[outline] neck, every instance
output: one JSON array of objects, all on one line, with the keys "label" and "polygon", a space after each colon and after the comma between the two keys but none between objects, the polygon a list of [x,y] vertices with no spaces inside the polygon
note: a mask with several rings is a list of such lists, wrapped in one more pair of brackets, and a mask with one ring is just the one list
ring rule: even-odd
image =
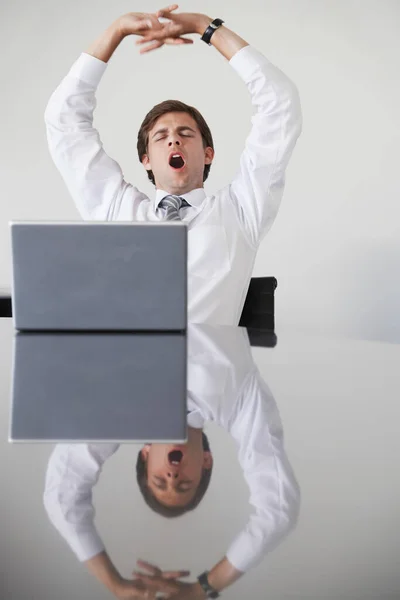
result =
[{"label": "neck", "polygon": [[188,189],[172,190],[162,186],[156,185],[156,193],[158,190],[162,190],[172,195],[181,195],[189,193],[194,190],[204,188],[204,186],[202,185],[195,185],[195,186]]},{"label": "neck", "polygon": [[203,430],[203,428],[196,428],[192,427],[189,425],[188,424],[188,429],[191,430],[192,434],[195,435],[196,433],[201,434],[201,433]]}]

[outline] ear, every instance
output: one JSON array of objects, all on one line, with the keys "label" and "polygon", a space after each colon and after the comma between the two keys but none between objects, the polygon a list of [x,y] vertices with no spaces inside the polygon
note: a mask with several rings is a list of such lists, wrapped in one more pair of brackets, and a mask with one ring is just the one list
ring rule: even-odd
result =
[{"label": "ear", "polygon": [[209,470],[213,465],[213,458],[211,452],[207,451],[204,451],[204,457],[203,468]]},{"label": "ear", "polygon": [[149,449],[150,451],[151,445],[149,444],[145,444],[145,445],[140,452],[141,452],[142,459],[146,461],[148,457]]},{"label": "ear", "polygon": [[147,154],[144,154],[142,157],[142,161],[141,161],[143,165],[147,171],[151,170],[150,160]]},{"label": "ear", "polygon": [[205,164],[211,164],[214,158],[215,154],[214,150],[210,147],[207,147],[205,150]]}]

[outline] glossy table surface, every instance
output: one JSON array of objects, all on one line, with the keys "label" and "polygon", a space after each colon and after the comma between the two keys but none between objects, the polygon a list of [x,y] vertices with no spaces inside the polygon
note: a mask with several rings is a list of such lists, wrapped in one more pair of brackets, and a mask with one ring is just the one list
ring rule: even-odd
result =
[{"label": "glossy table surface", "polygon": [[[196,325],[188,330],[188,409],[201,413],[215,463],[210,486],[199,507],[177,519],[165,519],[146,507],[135,482],[135,458],[143,443],[124,443],[106,464],[95,490],[96,524],[108,550],[120,572],[129,577],[139,557],[167,569],[190,569],[189,582],[221,559],[239,532],[244,528],[254,508],[249,502],[249,491],[238,457],[237,440],[227,426],[235,409],[236,423],[245,423],[255,397],[261,408],[266,397],[269,403],[262,416],[267,427],[283,428],[284,453],[300,491],[298,515],[281,540],[220,597],[236,599],[244,597],[283,599],[392,599],[400,597],[400,543],[399,538],[400,472],[400,345],[314,335],[304,331],[278,331],[276,344],[251,346],[245,329]],[[0,589],[7,600],[38,599],[111,598],[110,594],[87,572],[49,522],[43,506],[44,478],[53,443],[11,444],[8,440],[12,388],[13,344],[15,333],[10,319],[0,319],[1,442]],[[99,353],[97,369],[104,368]],[[251,376],[258,385],[247,385]]]}]

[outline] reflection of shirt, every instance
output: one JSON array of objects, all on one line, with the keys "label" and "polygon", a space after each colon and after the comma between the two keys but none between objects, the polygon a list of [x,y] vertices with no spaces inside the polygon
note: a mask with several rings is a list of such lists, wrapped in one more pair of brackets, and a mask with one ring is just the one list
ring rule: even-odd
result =
[{"label": "reflection of shirt", "polygon": [[[271,392],[254,363],[245,329],[204,325],[188,325],[188,424],[201,429],[206,421],[213,421],[228,431],[237,444],[239,462],[250,490],[249,502],[254,509],[245,528],[235,537],[226,554],[228,559],[238,570],[245,571],[257,564],[267,552],[272,550],[296,522],[299,505],[299,489],[283,447],[283,432],[278,410]],[[51,455],[47,471],[44,501],[50,519],[80,560],[87,560],[103,550],[104,546],[94,524],[94,509],[92,503],[92,487],[97,481],[104,461],[118,450],[118,444],[62,444],[57,446]]]},{"label": "reflection of shirt", "polygon": [[[240,159],[240,166],[233,181],[213,195],[207,195],[203,187],[182,195],[191,206],[181,209],[181,216],[188,228],[188,312],[190,321],[234,325],[238,325],[251,277],[258,246],[276,218],[284,190],[286,168],[302,126],[301,108],[296,87],[284,74],[253,47],[248,46],[239,50],[228,63],[247,86],[255,114],[251,117],[252,126]],[[105,153],[98,131],[93,127],[93,113],[97,103],[95,93],[108,64],[86,53],[82,53],[50,98],[45,113],[47,136],[50,152],[83,219],[105,221],[160,221],[162,211],[157,205],[168,192],[159,189],[152,200],[131,184],[126,182],[120,166]]]}]

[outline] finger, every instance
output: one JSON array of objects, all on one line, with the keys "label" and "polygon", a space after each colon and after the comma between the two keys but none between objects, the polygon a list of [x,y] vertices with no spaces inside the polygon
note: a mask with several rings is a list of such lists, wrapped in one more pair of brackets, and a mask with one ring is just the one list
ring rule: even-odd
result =
[{"label": "finger", "polygon": [[180,571],[164,571],[163,573],[163,577],[167,579],[178,579],[176,578],[186,577],[190,575],[190,571],[186,570],[187,571],[184,570]]},{"label": "finger", "polygon": [[155,39],[151,37],[149,38],[143,36],[143,37],[135,42],[136,45],[141,45],[146,44],[153,41],[162,42],[166,41],[164,40],[153,40]]},{"label": "finger", "polygon": [[141,559],[139,559],[138,561],[137,559],[137,564],[142,568],[148,569],[149,570],[158,572],[160,574],[162,573],[161,569],[157,566]]},{"label": "finger", "polygon": [[179,588],[178,584],[171,580],[163,578],[163,577],[147,575],[134,572],[141,581],[143,581],[147,585],[149,589],[153,590],[171,592],[177,591]]},{"label": "finger", "polygon": [[164,42],[156,41],[141,49],[139,53],[139,54],[143,54],[151,51],[161,47],[165,44],[162,43]]},{"label": "finger", "polygon": [[187,38],[183,38],[179,37],[181,38],[168,38],[164,40],[164,43],[167,44],[176,45],[189,44],[193,44],[193,40]]},{"label": "finger", "polygon": [[[159,44],[165,43],[163,44],[175,45],[188,44],[192,44],[194,43],[192,39],[180,37],[174,38],[170,37],[172,38],[166,38],[163,40],[157,40],[161,43]],[[136,45],[142,45],[150,42],[151,40],[144,39],[140,39],[135,42]]]},{"label": "finger", "polygon": [[159,40],[164,39],[168,37],[178,37],[180,32],[182,32],[181,26],[177,24],[169,24],[157,30],[153,29],[148,29],[143,33],[142,42],[147,41]]},{"label": "finger", "polygon": [[[189,43],[184,41],[186,40],[179,38],[167,38],[163,40],[158,40],[158,42],[161,46],[163,44],[174,45],[179,45],[185,43]],[[148,43],[147,41],[145,42],[141,42],[141,44]]]},{"label": "finger", "polygon": [[165,13],[169,13],[177,9],[178,7],[178,5],[177,4],[173,4],[163,9],[158,10],[156,13],[157,17],[161,17],[166,16]]}]

